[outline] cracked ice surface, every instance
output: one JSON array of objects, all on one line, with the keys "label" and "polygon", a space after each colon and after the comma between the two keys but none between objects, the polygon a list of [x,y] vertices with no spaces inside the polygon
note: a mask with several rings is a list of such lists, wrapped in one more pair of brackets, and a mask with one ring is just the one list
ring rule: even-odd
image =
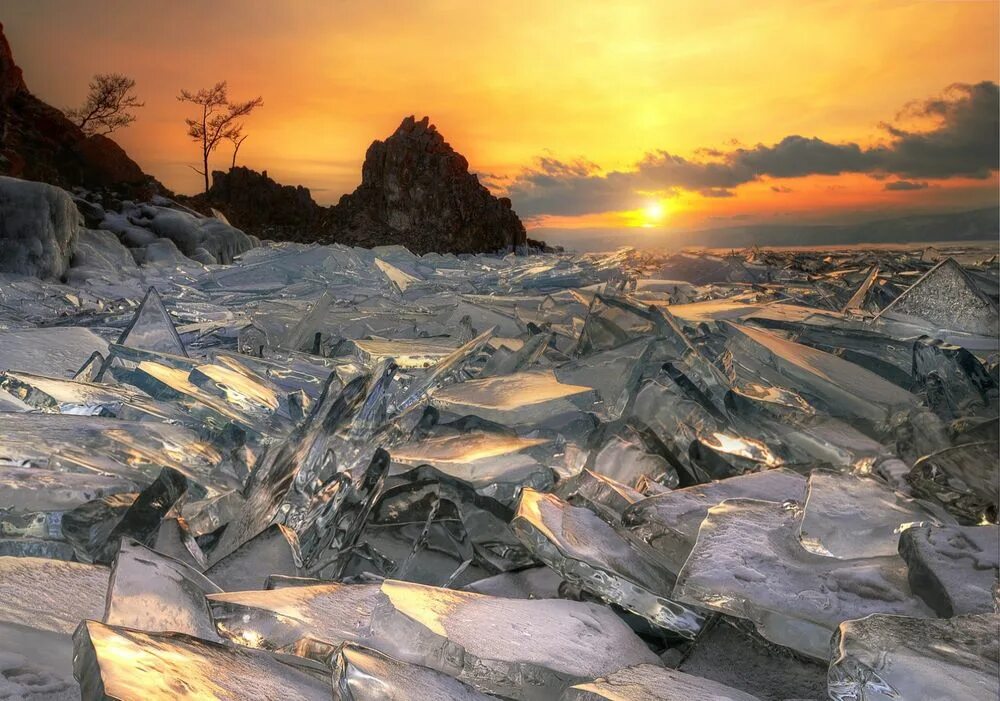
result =
[{"label": "cracked ice surface", "polygon": [[829,694],[838,699],[995,697],[997,569],[998,350],[996,308],[1000,280],[995,251],[951,247],[937,265],[919,250],[774,251],[477,256],[413,255],[398,246],[369,250],[281,243],[254,248],[230,265],[205,265],[179,258],[71,276],[72,285],[0,274],[0,699],[318,698],[479,699],[817,698],[829,663]]}]

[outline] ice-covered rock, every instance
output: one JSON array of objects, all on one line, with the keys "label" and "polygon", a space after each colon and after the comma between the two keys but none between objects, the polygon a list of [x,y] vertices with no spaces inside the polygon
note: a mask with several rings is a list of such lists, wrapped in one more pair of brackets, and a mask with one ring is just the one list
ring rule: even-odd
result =
[{"label": "ice-covered rock", "polygon": [[56,186],[0,176],[0,271],[44,278],[58,278],[64,274],[70,261],[82,219],[70,195]]}]

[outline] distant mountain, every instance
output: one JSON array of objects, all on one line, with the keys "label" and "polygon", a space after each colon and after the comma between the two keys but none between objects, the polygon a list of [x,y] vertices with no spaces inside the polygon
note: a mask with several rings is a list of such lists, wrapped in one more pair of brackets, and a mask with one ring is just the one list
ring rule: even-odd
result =
[{"label": "distant mountain", "polygon": [[557,232],[551,229],[533,230],[532,235],[543,235],[551,242],[565,245],[568,249],[587,250],[609,249],[621,245],[634,245],[638,247],[675,249],[687,246],[724,247],[836,245],[909,243],[951,241],[997,241],[1000,236],[1000,209],[993,207],[968,211],[908,216],[853,224],[823,225],[751,225],[689,231],[670,231],[651,236],[645,231],[629,240],[606,231],[594,230]]}]

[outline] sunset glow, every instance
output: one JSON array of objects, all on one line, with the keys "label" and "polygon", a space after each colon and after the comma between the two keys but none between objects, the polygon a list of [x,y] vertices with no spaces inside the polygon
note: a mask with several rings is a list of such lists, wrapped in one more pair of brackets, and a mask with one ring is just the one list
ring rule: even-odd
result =
[{"label": "sunset glow", "polygon": [[[931,172],[919,164],[871,163],[882,150],[894,157],[906,134],[936,134],[938,129],[962,129],[965,114],[983,103],[971,86],[998,81],[998,6],[996,2],[827,1],[762,3],[635,0],[614,4],[545,2],[495,6],[445,0],[398,4],[391,13],[365,2],[319,3],[221,2],[210,5],[171,2],[158,9],[164,31],[149,32],[142,4],[46,2],[14,4],[3,18],[29,88],[54,105],[78,104],[93,72],[119,70],[134,76],[145,105],[136,124],[114,136],[143,167],[178,192],[196,191],[195,150],[184,135],[185,106],[174,98],[181,88],[195,89],[226,78],[236,99],[262,95],[265,106],[248,121],[249,138],[240,151],[240,161],[287,184],[305,184],[320,203],[333,203],[356,186],[368,143],[390,134],[405,114],[427,115],[493,191],[508,196],[530,228],[691,228],[724,226],[735,222],[840,221],[847,211],[868,217],[993,206],[998,198],[996,169]],[[826,154],[792,149],[791,136],[840,154],[855,146],[863,165],[820,162]],[[53,60],[52,45],[77,58],[70,63]],[[935,99],[955,107],[947,114],[925,108]],[[226,167],[231,154],[219,152],[214,167]],[[89,48],[94,34],[102,36],[100,52]]]}]

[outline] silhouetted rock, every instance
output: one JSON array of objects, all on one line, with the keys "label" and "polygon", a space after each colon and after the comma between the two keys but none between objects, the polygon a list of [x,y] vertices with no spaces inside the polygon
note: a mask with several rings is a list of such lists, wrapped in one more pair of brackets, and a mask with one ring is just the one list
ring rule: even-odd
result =
[{"label": "silhouetted rock", "polygon": [[320,234],[328,210],[315,203],[306,187],[281,185],[269,177],[266,171],[259,173],[245,167],[236,167],[227,172],[216,171],[212,172],[212,185],[208,193],[190,199],[189,205],[207,214],[206,205],[222,211],[231,224],[247,233],[262,238],[286,240],[315,240]]},{"label": "silhouetted rock", "polygon": [[427,118],[417,121],[412,116],[405,119],[395,133],[384,141],[375,141],[368,149],[362,170],[362,184],[351,194],[345,195],[331,211],[328,241],[368,247],[400,243],[416,253],[436,252],[475,253],[514,249],[526,245],[526,232],[507,198],[495,198],[468,169],[468,161],[450,146]]},{"label": "silhouetted rock", "polygon": [[21,70],[14,62],[9,44],[0,25],[0,174],[49,183],[66,188],[77,186],[100,188],[112,186],[127,186],[135,190],[164,189],[142,170],[115,142],[103,135],[88,136],[59,110],[34,97],[26,87]]}]

